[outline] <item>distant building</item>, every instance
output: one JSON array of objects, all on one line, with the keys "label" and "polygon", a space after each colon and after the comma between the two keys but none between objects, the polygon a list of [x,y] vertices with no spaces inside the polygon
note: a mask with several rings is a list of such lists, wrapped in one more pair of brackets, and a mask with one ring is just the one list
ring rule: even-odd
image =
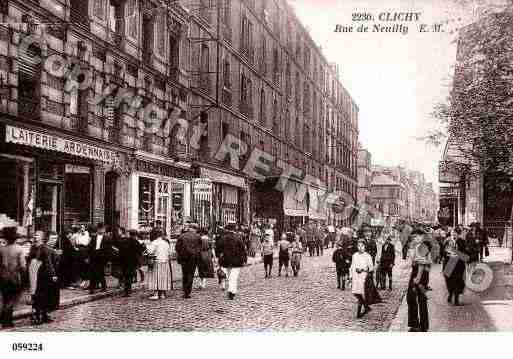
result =
[{"label": "distant building", "polygon": [[377,210],[382,216],[386,224],[394,224],[400,219],[404,217],[404,213],[406,193],[405,185],[395,180],[389,175],[377,173],[372,179],[371,188],[372,204],[375,210]]},{"label": "distant building", "polygon": [[372,203],[371,196],[372,170],[372,158],[371,154],[368,150],[361,147],[361,144],[358,153],[358,187],[357,202],[359,206],[365,205],[366,208],[370,208]]},{"label": "distant building", "polygon": [[400,218],[410,221],[414,221],[426,223],[436,223],[438,210],[438,197],[431,182],[426,182],[424,175],[418,171],[408,169],[402,166],[387,166],[373,165],[373,178],[380,176],[387,176],[393,181],[401,184],[404,189],[404,195],[401,199]]}]

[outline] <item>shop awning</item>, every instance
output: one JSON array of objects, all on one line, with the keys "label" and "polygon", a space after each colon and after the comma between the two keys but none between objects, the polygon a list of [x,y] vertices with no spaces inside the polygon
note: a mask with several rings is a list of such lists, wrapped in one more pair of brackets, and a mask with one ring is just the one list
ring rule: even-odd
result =
[{"label": "shop awning", "polygon": [[214,170],[203,168],[201,168],[200,173],[200,177],[209,179],[213,182],[221,183],[226,184],[244,189],[246,189],[246,182],[244,178],[236,176],[226,173]]}]

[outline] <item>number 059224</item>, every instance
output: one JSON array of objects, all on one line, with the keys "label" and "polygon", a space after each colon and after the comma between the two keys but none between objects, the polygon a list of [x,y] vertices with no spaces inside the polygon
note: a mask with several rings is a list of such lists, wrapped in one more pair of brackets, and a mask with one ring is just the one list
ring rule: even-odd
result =
[{"label": "number 059224", "polygon": [[43,351],[43,344],[41,343],[13,343],[12,346],[12,351],[18,352],[33,351]]}]

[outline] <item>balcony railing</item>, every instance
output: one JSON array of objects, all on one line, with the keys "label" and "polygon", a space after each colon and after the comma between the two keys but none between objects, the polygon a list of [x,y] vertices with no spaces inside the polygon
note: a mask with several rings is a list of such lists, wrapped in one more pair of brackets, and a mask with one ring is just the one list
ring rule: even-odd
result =
[{"label": "balcony railing", "polygon": [[227,89],[228,88],[223,88],[221,93],[222,101],[225,105],[230,106],[232,105],[232,94],[231,90]]},{"label": "balcony railing", "polygon": [[254,62],[254,49],[250,47],[242,47],[241,51],[242,55],[247,59],[248,63],[249,61],[252,65]]},{"label": "balcony railing", "polygon": [[249,118],[252,118],[253,116],[253,105],[247,102],[241,102],[239,105],[239,111],[243,114]]},{"label": "balcony railing", "polygon": [[120,47],[122,43],[123,37],[122,35],[116,32],[112,32],[108,35],[110,36],[110,40],[115,46]]},{"label": "balcony railing", "polygon": [[88,32],[90,31],[90,23],[88,19],[87,13],[84,14],[83,12],[79,10],[72,7],[70,10],[70,23],[74,24],[81,27]]},{"label": "balcony railing", "polygon": [[87,123],[87,118],[84,116],[76,115],[72,115],[70,118],[70,129],[79,133],[83,133],[86,131]]},{"label": "balcony railing", "polygon": [[210,93],[211,91],[211,81],[210,77],[208,73],[200,73],[199,78],[199,88],[207,93]]},{"label": "balcony railing", "polygon": [[150,154],[153,150],[153,136],[144,136],[142,140],[142,146],[141,146],[143,151],[150,152]]},{"label": "balcony railing", "polygon": [[40,120],[41,110],[41,103],[40,99],[36,99],[27,97],[18,97],[18,116],[25,119],[30,120]]},{"label": "balcony railing", "polygon": [[121,139],[121,128],[114,126],[110,128],[109,129],[109,136],[108,138],[110,143],[115,143],[119,144]]}]

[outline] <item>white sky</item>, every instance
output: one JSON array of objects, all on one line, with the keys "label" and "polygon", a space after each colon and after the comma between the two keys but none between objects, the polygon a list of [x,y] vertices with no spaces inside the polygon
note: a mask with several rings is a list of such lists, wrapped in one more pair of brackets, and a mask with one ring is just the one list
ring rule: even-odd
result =
[{"label": "white sky", "polygon": [[[338,63],[342,82],[360,108],[360,142],[371,152],[373,163],[387,165],[403,165],[422,172],[437,190],[438,178],[437,169],[443,148],[434,148],[418,140],[433,123],[430,114],[435,104],[447,97],[455,59],[456,47],[454,30],[472,20],[475,14],[473,2],[491,2],[491,0],[297,0],[289,0],[302,22],[309,30],[314,41],[320,45],[328,61]],[[422,12],[418,23],[409,22],[403,23],[409,27],[409,34],[393,33],[334,33],[335,25],[357,25],[361,22],[352,23],[351,14],[357,11],[372,13],[376,20],[380,12]],[[433,24],[443,22],[444,33],[419,33],[416,25],[420,23]]]}]

